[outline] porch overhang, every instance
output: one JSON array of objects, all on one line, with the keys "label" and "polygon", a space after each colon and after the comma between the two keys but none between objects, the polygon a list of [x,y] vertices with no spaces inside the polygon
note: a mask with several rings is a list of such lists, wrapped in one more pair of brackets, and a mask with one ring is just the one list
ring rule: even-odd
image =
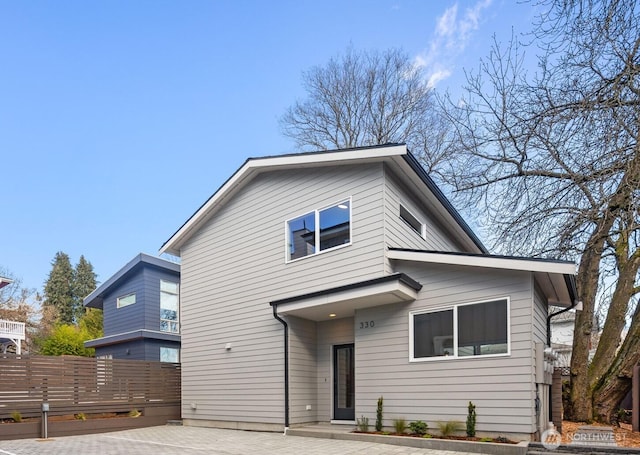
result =
[{"label": "porch overhang", "polygon": [[290,315],[314,321],[322,321],[337,318],[351,317],[355,314],[355,310],[389,304],[414,301],[423,286],[402,272],[378,278],[296,296],[274,301],[269,304],[276,307],[278,315]]}]

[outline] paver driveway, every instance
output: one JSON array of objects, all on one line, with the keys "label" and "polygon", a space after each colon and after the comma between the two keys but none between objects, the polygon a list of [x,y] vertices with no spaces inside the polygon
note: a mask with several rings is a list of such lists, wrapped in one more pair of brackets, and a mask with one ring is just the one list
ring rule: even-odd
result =
[{"label": "paver driveway", "polygon": [[154,427],[100,434],[54,438],[47,440],[22,440],[0,441],[0,455],[34,455],[67,454],[90,455],[94,454],[107,455],[123,454],[130,455],[153,455],[157,454],[176,455],[300,455],[329,455],[333,454],[364,455],[400,454],[405,455],[467,455],[462,452],[456,452],[414,448],[364,442],[335,440],[289,436],[276,433],[248,432],[246,431],[174,426],[160,426]]}]

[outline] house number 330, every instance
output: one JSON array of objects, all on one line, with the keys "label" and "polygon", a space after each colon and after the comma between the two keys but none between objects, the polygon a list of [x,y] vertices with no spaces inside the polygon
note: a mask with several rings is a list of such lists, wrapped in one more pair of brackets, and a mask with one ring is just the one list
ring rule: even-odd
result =
[{"label": "house number 330", "polygon": [[370,321],[364,321],[360,322],[360,329],[363,329],[372,328],[375,326],[375,322],[372,320]]}]

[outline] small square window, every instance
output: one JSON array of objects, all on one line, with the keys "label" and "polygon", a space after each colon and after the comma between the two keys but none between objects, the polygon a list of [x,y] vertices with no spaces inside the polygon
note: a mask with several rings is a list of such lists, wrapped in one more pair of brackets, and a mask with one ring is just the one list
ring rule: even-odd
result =
[{"label": "small square window", "polygon": [[162,362],[175,363],[179,363],[179,348],[160,347],[160,361]]}]

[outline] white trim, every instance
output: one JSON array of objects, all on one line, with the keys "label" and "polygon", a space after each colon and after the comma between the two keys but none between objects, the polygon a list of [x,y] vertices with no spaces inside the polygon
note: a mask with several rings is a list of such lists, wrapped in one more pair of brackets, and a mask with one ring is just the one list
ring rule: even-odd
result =
[{"label": "white trim", "polygon": [[[353,245],[353,228],[352,209],[353,205],[352,200],[352,195],[341,199],[334,203],[316,209],[310,210],[301,214],[285,220],[285,263],[292,263],[309,257],[313,257],[328,251],[332,251],[341,248]],[[320,251],[320,212],[321,212],[337,206],[348,201],[349,217],[349,242],[331,247]],[[315,252],[295,259],[290,259],[290,245],[291,241],[290,236],[289,222],[313,214],[314,214],[315,244],[314,246]]]},{"label": "white trim", "polygon": [[[445,307],[417,309],[409,312],[409,362],[423,362],[440,361],[461,360],[480,359],[500,357],[507,357],[511,355],[511,323],[510,296],[504,296],[478,301],[455,304]],[[457,322],[458,314],[457,308],[463,306],[467,306],[498,301],[506,300],[507,306],[507,353],[461,356],[458,355],[458,326]],[[414,357],[414,315],[433,313],[449,310],[453,310],[453,355],[447,356],[421,357],[418,358]]]},{"label": "white trim", "polygon": [[560,261],[540,261],[523,258],[510,258],[490,256],[478,256],[472,255],[439,253],[416,251],[408,251],[388,250],[386,254],[388,259],[412,261],[453,265],[478,267],[536,272],[553,273],[569,275],[576,275],[577,271],[575,263],[571,263]]},{"label": "white trim", "polygon": [[382,158],[406,155],[408,153],[406,145],[365,148],[354,150],[344,150],[332,152],[313,153],[287,156],[250,159],[223,184],[197,212],[189,218],[185,224],[160,248],[160,254],[167,253],[179,256],[182,243],[200,224],[206,220],[208,214],[227,198],[230,194],[234,190],[253,174],[265,170],[276,168],[290,168],[314,164],[319,165],[328,165],[356,161],[378,161]]}]

